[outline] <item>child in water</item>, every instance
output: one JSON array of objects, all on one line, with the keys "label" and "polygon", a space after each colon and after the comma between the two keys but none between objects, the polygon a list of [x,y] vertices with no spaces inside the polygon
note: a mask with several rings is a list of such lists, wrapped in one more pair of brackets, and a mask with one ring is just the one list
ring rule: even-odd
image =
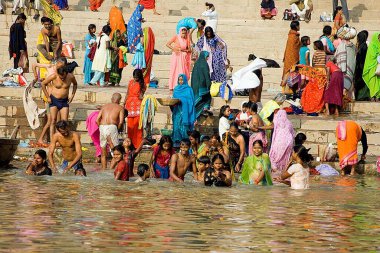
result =
[{"label": "child in water", "polygon": [[113,153],[113,158],[111,164],[113,164],[116,168],[114,171],[114,179],[116,180],[129,181],[129,177],[130,171],[129,173],[129,168],[127,165],[127,164],[123,158],[125,154],[125,150],[123,146],[121,145],[117,145],[112,149]]},{"label": "child in water", "polygon": [[206,186],[211,186],[213,183],[215,186],[224,187],[228,187],[232,185],[232,176],[230,170],[226,169],[226,165],[223,156],[219,154],[216,154],[212,159],[212,167],[211,169],[207,169],[205,173],[204,182]]},{"label": "child in water", "polygon": [[135,183],[139,183],[145,181],[146,181],[147,178],[149,178],[149,173],[150,175],[149,169],[149,165],[145,164],[140,164],[137,169],[137,174],[139,177],[135,182]]},{"label": "child in water", "polygon": [[197,180],[199,181],[203,181],[204,179],[205,171],[210,168],[211,162],[209,157],[207,156],[202,156],[197,159],[197,170],[198,175]]},{"label": "child in water", "polygon": [[124,159],[129,169],[129,177],[133,177],[134,175],[134,173],[133,172],[135,159],[137,156],[141,151],[144,144],[148,143],[149,142],[145,139],[144,138],[140,145],[137,149],[133,146],[131,139],[127,137],[123,142],[123,146],[125,150]]},{"label": "child in water", "polygon": [[187,171],[191,168],[193,172],[195,181],[197,178],[196,164],[196,160],[195,156],[189,154],[190,145],[190,140],[188,139],[183,139],[180,143],[180,148],[179,153],[173,155],[171,159],[170,172],[170,176],[169,181],[171,181],[184,182],[184,178]]},{"label": "child in water", "polygon": [[150,161],[150,169],[151,177],[161,178],[164,179],[168,179],[169,177],[169,168],[170,162],[172,155],[176,153],[175,152],[173,148],[173,142],[170,136],[162,136],[158,145],[153,149],[153,153],[152,157]]},{"label": "child in water", "polygon": [[47,155],[45,151],[43,150],[37,150],[34,155],[34,159],[29,165],[26,170],[26,174],[30,175],[34,175],[39,176],[47,175],[51,176],[52,175],[52,171],[49,167],[47,161]]},{"label": "child in water", "polygon": [[308,153],[308,149],[301,145],[299,145],[294,147],[292,156],[292,160],[289,164],[288,169],[282,173],[280,182],[287,184],[289,184],[289,181],[285,181],[285,179],[290,178],[290,185],[292,189],[309,189],[309,164],[314,158]]}]

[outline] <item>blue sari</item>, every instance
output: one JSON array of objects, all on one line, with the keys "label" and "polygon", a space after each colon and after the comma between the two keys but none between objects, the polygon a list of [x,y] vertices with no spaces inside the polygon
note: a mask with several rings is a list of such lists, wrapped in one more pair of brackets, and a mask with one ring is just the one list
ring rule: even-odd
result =
[{"label": "blue sari", "polygon": [[178,78],[181,77],[183,78],[183,85],[178,84],[174,89],[173,94],[173,98],[181,99],[179,100],[182,102],[172,107],[172,111],[173,131],[172,138],[174,143],[179,143],[183,139],[188,137],[187,131],[193,131],[193,127],[195,120],[194,95],[192,88],[188,84],[187,78],[185,74],[180,74]]},{"label": "blue sari", "polygon": [[68,8],[68,0],[54,0],[54,3],[58,6],[60,10],[63,10]]},{"label": "blue sari", "polygon": [[89,84],[94,74],[94,73],[92,70],[92,61],[88,58],[88,54],[89,54],[91,49],[89,45],[90,40],[92,40],[92,39],[96,41],[96,37],[95,35],[91,36],[92,35],[88,34],[85,37],[85,43],[86,49],[84,59],[83,71],[84,75],[84,84]]},{"label": "blue sari", "polygon": [[127,27],[128,45],[129,51],[130,53],[134,53],[136,49],[136,47],[140,42],[140,37],[143,36],[142,25],[142,18],[143,20],[142,13],[143,9],[144,11],[144,6],[139,4],[138,4],[129,21]]}]

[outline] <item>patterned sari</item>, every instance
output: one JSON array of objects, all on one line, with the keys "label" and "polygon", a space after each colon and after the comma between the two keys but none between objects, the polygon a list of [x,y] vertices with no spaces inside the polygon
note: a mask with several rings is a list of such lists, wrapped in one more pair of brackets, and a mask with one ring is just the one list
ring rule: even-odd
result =
[{"label": "patterned sari", "polygon": [[346,121],[340,121],[336,129],[337,143],[339,157],[340,165],[342,169],[347,166],[354,165],[358,163],[358,156],[357,147],[358,143],[361,139],[362,135],[362,129],[357,123],[353,121],[348,120]]},{"label": "patterned sari", "polygon": [[131,140],[134,146],[135,147],[139,147],[141,142],[143,138],[143,129],[139,129],[140,111],[142,101],[141,96],[145,91],[140,91],[140,84],[133,79],[129,83],[125,108],[128,112],[127,121],[127,130],[128,136]]},{"label": "patterned sari", "polygon": [[240,148],[239,144],[235,141],[229,133],[230,132],[225,132],[227,133],[224,133],[222,137],[223,137],[222,140],[224,143],[224,144],[228,146],[230,157],[229,162],[230,160],[231,171],[235,171],[234,170],[239,160],[240,156]]},{"label": "patterned sari", "polygon": [[154,49],[155,43],[155,36],[152,29],[149,27],[145,27],[143,30],[145,56],[146,68],[143,69],[144,81],[146,85],[147,86],[148,86],[150,82],[150,78],[153,60]]},{"label": "patterned sari", "polygon": [[142,27],[142,18],[143,20],[142,13],[143,9],[144,11],[144,6],[139,4],[138,4],[129,21],[127,27],[128,44],[129,50],[130,53],[134,53],[136,49],[136,47],[140,42],[140,38],[143,34]]},{"label": "patterned sari", "polygon": [[242,168],[242,172],[239,178],[239,182],[245,184],[255,184],[255,180],[260,176],[261,171],[265,172],[264,173],[264,176],[259,185],[273,185],[272,181],[271,172],[271,163],[268,155],[264,153],[262,155],[258,156],[258,157],[254,155],[248,156],[245,160]]}]

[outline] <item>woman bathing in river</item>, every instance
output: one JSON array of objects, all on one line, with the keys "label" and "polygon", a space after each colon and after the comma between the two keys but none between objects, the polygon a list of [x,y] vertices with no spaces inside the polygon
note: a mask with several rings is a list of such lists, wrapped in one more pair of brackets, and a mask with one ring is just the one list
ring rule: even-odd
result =
[{"label": "woman bathing in river", "polygon": [[26,170],[26,174],[30,175],[34,175],[39,176],[47,175],[51,176],[52,174],[52,170],[49,168],[47,160],[47,155],[45,151],[40,149],[41,150],[37,150],[34,155],[34,160],[29,165]]}]

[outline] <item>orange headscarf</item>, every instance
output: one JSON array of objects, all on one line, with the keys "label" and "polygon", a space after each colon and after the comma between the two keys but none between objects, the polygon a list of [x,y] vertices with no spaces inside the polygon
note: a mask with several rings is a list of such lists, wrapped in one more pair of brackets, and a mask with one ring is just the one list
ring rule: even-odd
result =
[{"label": "orange headscarf", "polygon": [[126,31],[126,29],[124,20],[123,15],[121,11],[118,7],[114,6],[110,9],[109,16],[109,18],[110,26],[112,30],[110,38],[112,39],[112,37],[114,33],[114,31],[119,30],[120,32],[120,34],[124,34]]}]

